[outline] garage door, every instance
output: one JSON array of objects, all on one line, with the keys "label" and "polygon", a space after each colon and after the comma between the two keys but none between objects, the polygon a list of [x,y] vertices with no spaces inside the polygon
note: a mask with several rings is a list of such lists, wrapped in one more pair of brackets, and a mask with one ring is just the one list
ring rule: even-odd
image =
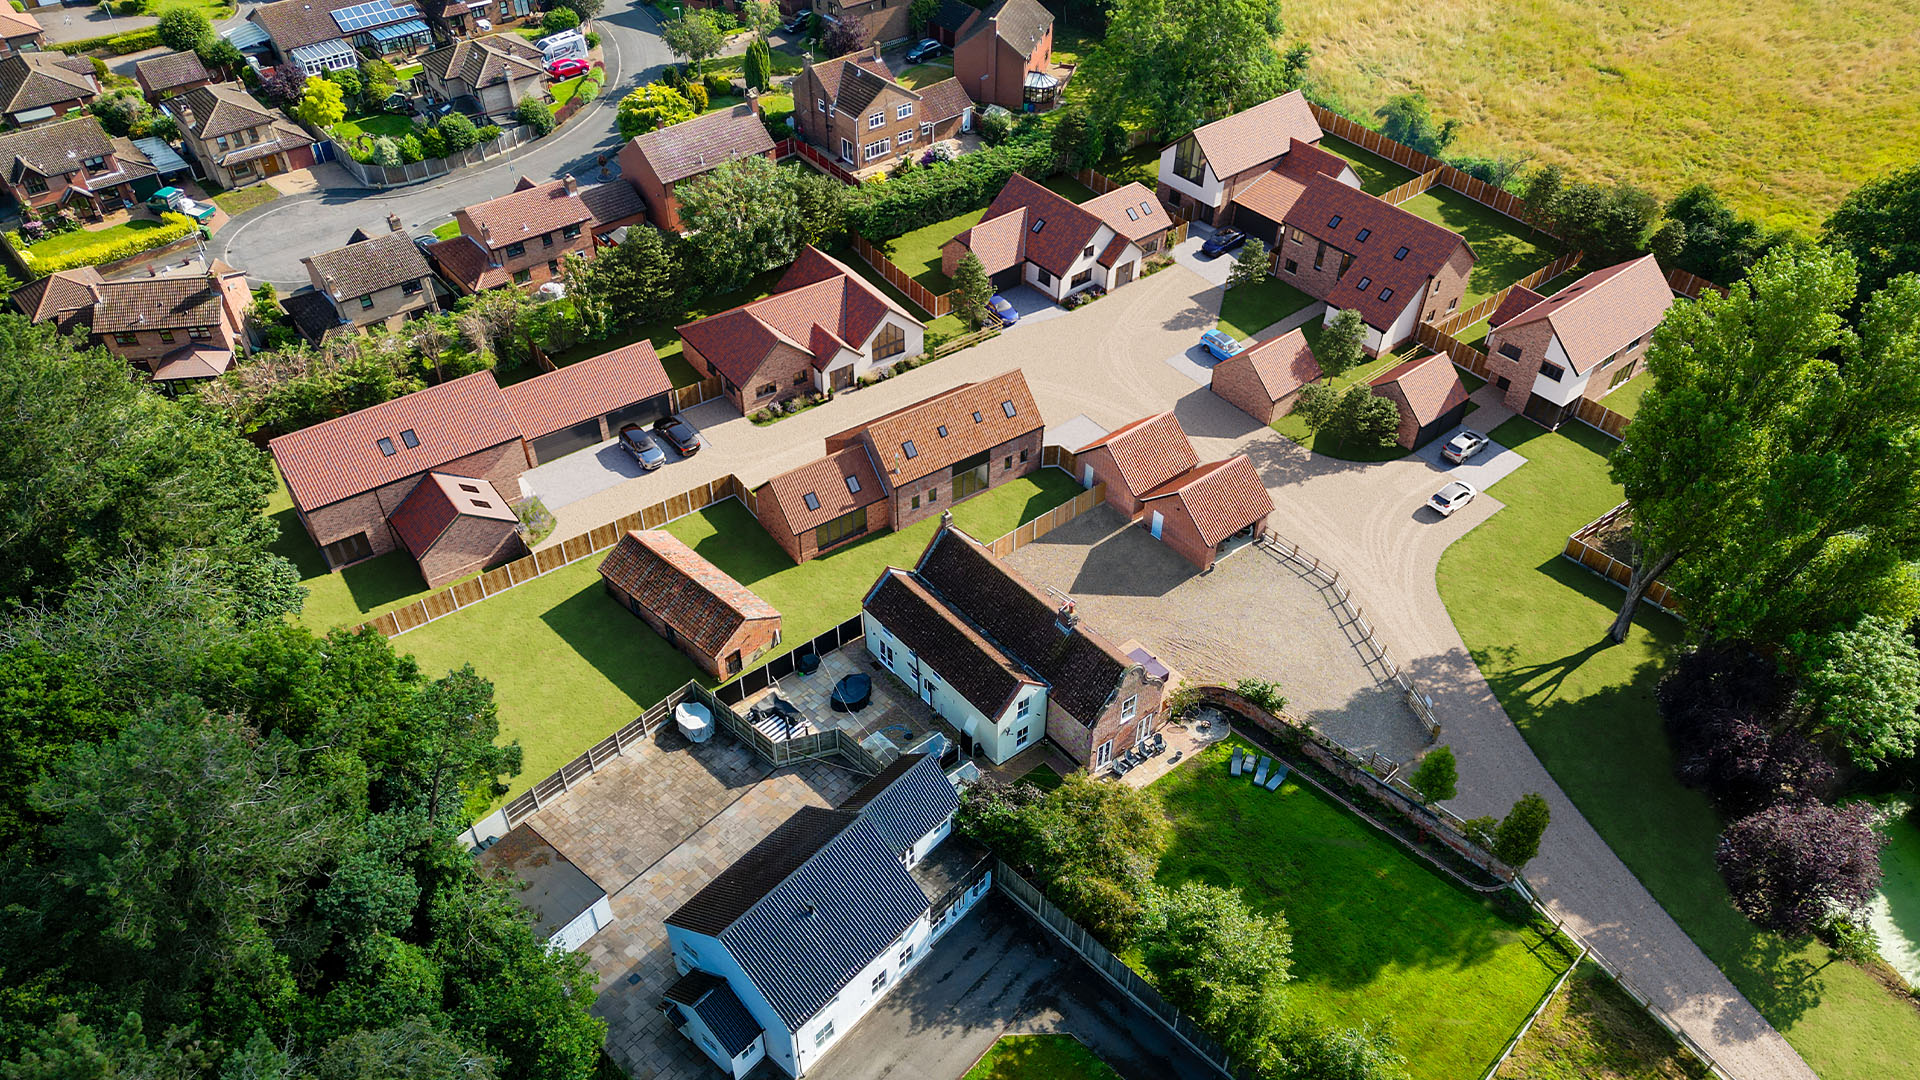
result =
[{"label": "garage door", "polygon": [[616,433],[622,428],[630,424],[646,426],[668,413],[668,395],[658,395],[607,414],[607,425],[610,433]]},{"label": "garage door", "polygon": [[1018,287],[1021,283],[1021,265],[1016,266],[1000,272],[991,276],[991,282],[996,291],[1003,291]]},{"label": "garage door", "polygon": [[533,440],[532,445],[537,461],[545,463],[594,445],[600,441],[598,419],[591,419]]}]

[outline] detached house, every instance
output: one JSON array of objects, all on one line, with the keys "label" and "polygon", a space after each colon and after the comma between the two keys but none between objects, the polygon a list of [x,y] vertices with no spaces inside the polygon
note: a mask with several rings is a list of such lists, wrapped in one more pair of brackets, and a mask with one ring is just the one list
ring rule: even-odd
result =
[{"label": "detached house", "polygon": [[1234,356],[1215,365],[1211,371],[1210,388],[1217,395],[1264,425],[1290,413],[1301,389],[1320,378],[1322,371],[1301,329],[1297,328],[1284,334],[1250,345]]},{"label": "detached house", "polygon": [[953,35],[955,77],[975,102],[1019,111],[1030,103],[1037,109],[1051,107],[1059,91],[1060,80],[1050,73],[1054,15],[1036,0],[998,0],[986,9],[973,12]]},{"label": "detached house", "polygon": [[996,288],[1010,288],[1023,283],[1056,300],[1096,285],[1111,290],[1134,280],[1146,256],[1159,251],[1174,223],[1149,190],[1135,182],[1079,205],[1016,172],[977,223],[948,241],[942,250],[942,270],[951,278],[966,253],[976,254]]},{"label": "detached house", "polygon": [[431,268],[396,216],[389,216],[389,231],[375,237],[356,229],[345,246],[304,258],[314,292],[289,295],[283,302],[299,329],[311,340],[318,341],[331,333],[359,331],[377,325],[395,327],[432,308],[435,300]]},{"label": "detached house", "polygon": [[453,102],[456,108],[498,121],[511,115],[522,99],[531,94],[547,98],[543,53],[518,34],[498,34],[459,40],[421,56],[426,85],[437,99]]},{"label": "detached house", "polygon": [[44,45],[44,30],[30,14],[13,10],[11,5],[0,6],[0,55],[37,51]]},{"label": "detached house", "polygon": [[945,517],[913,569],[888,568],[867,594],[861,611],[867,649],[996,765],[1047,738],[1097,776],[1154,730],[1166,681],[1148,676],[1142,665],[1078,619],[1071,600],[1058,600],[1026,581]]},{"label": "detached house", "polygon": [[923,352],[924,326],[859,274],[809,245],[784,274],[772,295],[679,327],[687,358],[697,372],[721,378],[726,397],[744,413],[795,397],[847,388],[878,366]]},{"label": "detached house", "polygon": [[94,220],[138,198],[134,184],[154,177],[157,171],[147,157],[126,138],[108,136],[94,115],[81,116],[19,131],[0,133],[0,188],[17,203],[37,210],[59,206]]},{"label": "detached house", "polygon": [[877,49],[809,65],[793,83],[795,126],[803,139],[856,170],[922,151],[928,144],[953,137],[966,128],[972,103],[958,79],[947,79],[912,91],[896,82],[890,69],[879,58]]},{"label": "detached house", "polygon": [[190,52],[170,52],[135,63],[135,78],[148,101],[158,102],[213,82],[213,78],[197,55]]},{"label": "detached house", "polygon": [[640,193],[653,223],[670,232],[683,232],[675,190],[676,185],[704,174],[728,162],[751,156],[773,157],[777,148],[760,118],[757,103],[744,103],[647,133],[630,140],[617,154],[622,177]]},{"label": "detached house", "polygon": [[429,245],[425,251],[445,280],[464,295],[510,284],[531,289],[561,277],[565,255],[578,254],[590,260],[596,249],[595,235],[644,220],[645,207],[630,184],[611,183],[583,189],[572,175],[539,184],[523,176],[510,194],[453,212],[461,235]]},{"label": "detached house", "polygon": [[826,439],[826,457],[772,478],[757,491],[757,514],[770,535],[797,563],[874,531],[904,528],[967,498],[1039,468],[1044,424],[1021,372],[1017,369],[992,379],[963,385]]},{"label": "detached house", "polygon": [[432,36],[427,22],[414,4],[390,0],[280,0],[254,8],[247,18],[264,30],[282,59],[298,61],[310,74],[358,67],[362,50],[377,56],[411,51],[427,43]]},{"label": "detached house", "polygon": [[283,172],[311,167],[315,162],[312,137],[278,111],[262,105],[235,84],[203,85],[166,101],[161,107],[175,118],[181,130],[183,146],[204,174],[223,187],[242,187]]},{"label": "detached house", "polygon": [[206,271],[104,280],[93,266],[58,273],[14,291],[14,305],[35,322],[52,321],[64,331],[83,332],[163,385],[215,378],[230,367],[236,355],[245,353],[251,297],[244,274],[215,259]]},{"label": "detached house", "polygon": [[1576,413],[1581,398],[1598,399],[1634,375],[1656,329],[1674,300],[1664,274],[1652,255],[1589,273],[1548,299],[1516,287],[1492,316],[1486,345],[1491,372],[1509,407],[1552,429]]},{"label": "detached house", "polygon": [[22,128],[50,121],[82,109],[99,95],[99,87],[93,76],[90,59],[86,57],[69,57],[57,52],[27,52],[0,56],[0,118],[13,127]]},{"label": "detached house", "polygon": [[1259,536],[1275,506],[1250,460],[1244,454],[1203,465],[1174,414],[1167,412],[1126,424],[1076,451],[1083,485],[1106,484],[1106,502],[1129,519],[1143,523],[1153,538],[1162,541],[1203,572],[1234,542]]},{"label": "detached house", "polygon": [[[1238,192],[1275,168],[1285,156],[1296,150],[1295,144],[1314,145],[1324,135],[1302,93],[1296,90],[1225,118],[1203,125],[1161,152],[1158,171],[1158,197],[1203,223],[1227,226],[1224,214]],[[1335,177],[1357,188],[1360,180],[1349,169]]]},{"label": "detached house", "polygon": [[835,809],[808,807],[798,810],[665,920],[666,940],[681,977],[664,991],[661,1010],[725,1075],[740,1080],[766,1060],[795,1078],[815,1067],[985,894],[990,884],[985,851],[950,835],[958,795],[933,756],[906,753],[895,760]]},{"label": "detached house", "polygon": [[735,675],[781,640],[781,615],[776,609],[665,530],[630,530],[600,564],[599,571],[606,591],[669,643],[683,652],[711,677],[724,679]]}]

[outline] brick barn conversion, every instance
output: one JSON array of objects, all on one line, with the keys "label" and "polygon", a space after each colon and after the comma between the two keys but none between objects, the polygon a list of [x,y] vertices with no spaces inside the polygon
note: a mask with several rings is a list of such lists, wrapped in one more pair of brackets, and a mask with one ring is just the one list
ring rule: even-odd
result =
[{"label": "brick barn conversion", "polygon": [[1163,541],[1200,570],[1207,571],[1234,540],[1258,538],[1275,506],[1250,460],[1244,454],[1203,465],[1174,414],[1167,412],[1129,423],[1077,450],[1082,485],[1106,484],[1106,502],[1129,520],[1142,522],[1154,538]]},{"label": "brick barn conversion", "polygon": [[661,530],[633,530],[626,534],[602,562],[598,570],[608,593],[669,643],[679,649],[709,675],[721,679],[737,674],[781,640],[781,616],[777,610],[668,532]]}]

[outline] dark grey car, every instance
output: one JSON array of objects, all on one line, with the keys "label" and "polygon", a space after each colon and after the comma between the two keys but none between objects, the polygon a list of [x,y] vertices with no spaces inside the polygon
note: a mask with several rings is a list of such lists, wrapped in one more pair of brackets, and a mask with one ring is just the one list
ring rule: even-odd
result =
[{"label": "dark grey car", "polygon": [[647,430],[636,425],[632,425],[622,429],[619,435],[619,443],[644,471],[653,471],[667,462],[667,454],[656,439]]}]

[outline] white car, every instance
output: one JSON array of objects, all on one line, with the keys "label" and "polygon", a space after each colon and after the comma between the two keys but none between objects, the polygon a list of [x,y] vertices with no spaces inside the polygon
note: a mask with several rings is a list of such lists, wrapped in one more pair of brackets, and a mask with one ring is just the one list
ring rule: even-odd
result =
[{"label": "white car", "polygon": [[1486,447],[1490,441],[1487,436],[1470,429],[1463,429],[1451,439],[1441,451],[1442,458],[1452,463],[1464,463]]},{"label": "white car", "polygon": [[1429,504],[1443,516],[1448,516],[1472,500],[1477,493],[1475,487],[1463,482],[1455,481],[1447,484],[1441,490],[1431,497]]}]

